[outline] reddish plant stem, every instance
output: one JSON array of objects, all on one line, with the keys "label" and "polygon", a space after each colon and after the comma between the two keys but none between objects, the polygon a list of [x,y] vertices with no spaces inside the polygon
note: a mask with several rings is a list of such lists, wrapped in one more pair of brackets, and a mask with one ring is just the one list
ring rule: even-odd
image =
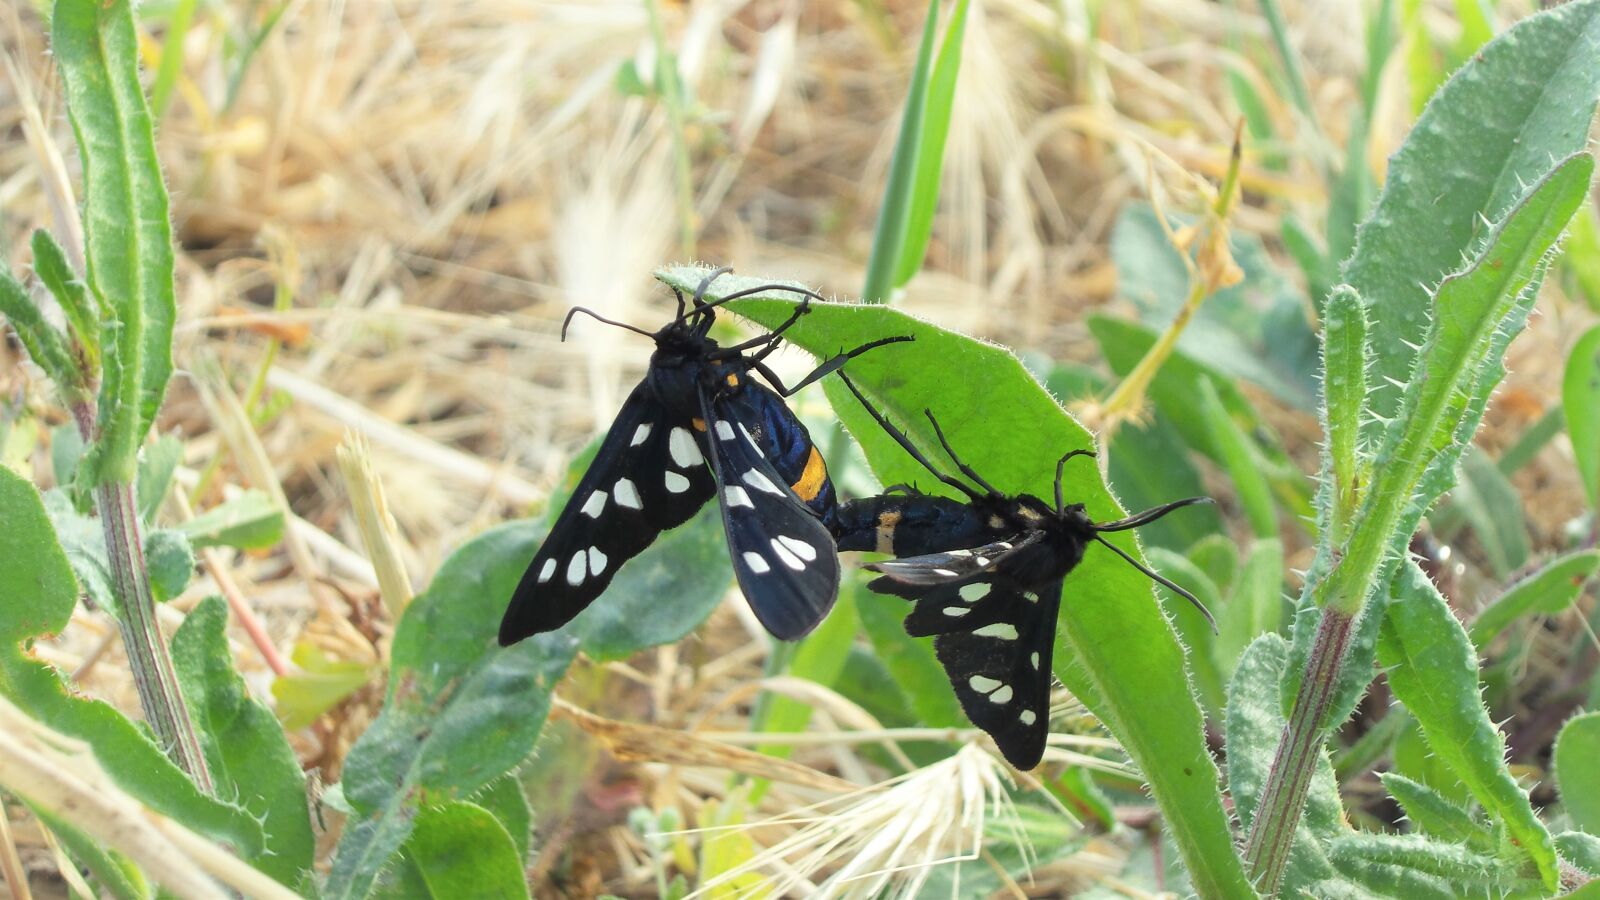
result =
[{"label": "reddish plant stem", "polygon": [[1255,814],[1244,851],[1244,860],[1251,878],[1264,896],[1275,896],[1281,884],[1325,733],[1325,718],[1335,693],[1355,621],[1354,617],[1328,606],[1324,609],[1290,717],[1284,729]]}]

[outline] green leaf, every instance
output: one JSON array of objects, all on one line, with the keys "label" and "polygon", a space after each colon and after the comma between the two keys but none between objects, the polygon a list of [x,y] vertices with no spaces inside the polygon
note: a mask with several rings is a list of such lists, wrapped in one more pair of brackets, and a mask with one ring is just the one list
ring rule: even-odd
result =
[{"label": "green leaf", "polygon": [[[1188,666],[1197,692],[1208,715],[1214,718],[1220,717],[1224,707],[1226,677],[1217,664],[1216,639],[1209,624],[1187,600],[1160,589],[1159,594],[1177,631],[1188,660]],[[1159,547],[1150,547],[1145,554],[1156,571],[1189,590],[1214,615],[1223,608],[1221,593],[1201,569],[1184,556]]]},{"label": "green leaf", "polygon": [[1244,431],[1228,412],[1210,381],[1202,380],[1195,385],[1196,397],[1199,402],[1199,411],[1210,427],[1212,444],[1221,454],[1223,463],[1233,483],[1238,500],[1257,538],[1264,539],[1276,537],[1278,530],[1276,515],[1269,485],[1263,473],[1263,467],[1253,452],[1249,440]]},{"label": "green leaf", "polygon": [[1500,865],[1492,856],[1474,852],[1466,848],[1416,835],[1353,834],[1339,837],[1330,847],[1330,853],[1337,864],[1351,858],[1367,864],[1392,865],[1416,870],[1457,882],[1485,885],[1492,883]]},{"label": "green leaf", "polygon": [[84,350],[90,367],[99,365],[99,312],[92,303],[84,283],[73,270],[64,252],[51,233],[43,229],[33,231],[31,242],[34,271],[40,280],[50,291],[62,308],[73,338]]},{"label": "green leaf", "polygon": [[183,694],[200,730],[205,759],[221,794],[232,798],[260,821],[266,839],[263,851],[246,857],[248,862],[289,888],[310,885],[315,845],[307,805],[305,779],[295,754],[271,710],[250,697],[243,678],[235,671],[226,633],[228,609],[221,597],[211,596],[195,607],[172,639],[171,651]]},{"label": "green leaf", "polygon": [[719,604],[733,578],[719,511],[715,504],[708,504],[695,519],[665,534],[622,567],[604,593],[561,630],[579,639],[584,653],[597,661],[624,660],[642,649],[677,641],[698,627]]},{"label": "green leaf", "polygon": [[371,674],[371,667],[361,662],[331,660],[312,644],[303,641],[295,645],[290,658],[298,670],[275,679],[270,686],[284,730],[293,731],[310,726],[318,717],[367,683]]},{"label": "green leaf", "polygon": [[1563,404],[1569,437],[1573,447],[1576,465],[1583,482],[1591,510],[1600,510],[1600,326],[1595,326],[1586,332],[1574,346],[1568,358],[1563,383]]},{"label": "green leaf", "polygon": [[1238,557],[1239,550],[1228,535],[1219,530],[1196,541],[1185,551],[1185,556],[1204,573],[1213,585],[1221,592],[1232,592],[1240,565]]},{"label": "green leaf", "polygon": [[928,84],[916,156],[916,170],[905,227],[905,236],[895,266],[893,289],[903,288],[922,266],[931,234],[940,190],[943,157],[955,100],[955,92],[962,55],[962,47],[969,1],[957,0]]},{"label": "green leaf", "polygon": [[1213,650],[1214,664],[1223,679],[1230,677],[1244,649],[1260,635],[1277,632],[1281,628],[1284,605],[1283,594],[1283,550],[1281,541],[1274,538],[1255,541],[1250,548],[1234,589],[1228,601],[1218,612],[1218,631]]},{"label": "green leaf", "polygon": [[162,41],[158,73],[152,88],[150,105],[155,118],[159,120],[163,118],[174,89],[181,75],[184,58],[184,44],[199,0],[176,0]]},{"label": "green leaf", "polygon": [[265,549],[276,545],[282,538],[285,522],[283,511],[264,491],[250,489],[177,526],[176,530],[185,534],[196,548],[227,546],[243,549]]},{"label": "green leaf", "polygon": [[1578,828],[1592,834],[1600,834],[1600,772],[1594,764],[1600,757],[1600,712],[1589,712],[1571,718],[1563,726],[1556,740],[1554,754],[1555,772],[1563,803],[1569,819]]},{"label": "green leaf", "polygon": [[70,692],[59,673],[27,652],[27,646],[40,636],[60,632],[67,624],[77,600],[77,588],[66,556],[56,539],[36,488],[8,469],[0,469],[0,568],[0,597],[6,598],[6,615],[0,617],[0,692],[46,726],[88,743],[100,765],[121,787],[149,807],[209,837],[228,842],[245,854],[261,853],[263,837],[260,825],[242,808],[206,796],[177,768],[141,729],[104,702],[83,698]]},{"label": "green leaf", "polygon": [[[826,686],[835,684],[844,668],[858,625],[855,609],[856,595],[867,592],[859,582],[853,580],[842,585],[835,607],[813,633],[799,643],[788,667],[788,675]],[[803,731],[813,712],[811,704],[782,695],[773,697],[757,727],[763,732],[784,733]],[[791,745],[762,745],[757,749],[766,754],[787,757],[792,751]],[[752,791],[752,802],[759,802],[761,791]]]},{"label": "green leaf", "polygon": [[[1056,673],[1116,736],[1145,775],[1200,894],[1248,894],[1249,889],[1230,837],[1213,763],[1203,741],[1202,717],[1185,676],[1183,650],[1150,593],[1150,581],[1113,554],[1090,552],[1068,580],[1057,637]],[[923,409],[935,411],[951,442],[973,468],[1002,489],[1046,496],[1051,492],[1056,459],[1072,448],[1092,449],[1092,436],[1069,417],[1007,350],[926,324],[900,311],[877,305],[853,306],[813,303],[810,314],[784,335],[789,343],[824,357],[887,335],[912,335],[916,339],[866,354],[850,362],[851,377],[923,446],[934,446]],[[840,384],[825,385],[836,412],[861,444],[881,483],[930,483],[931,478],[879,429]],[[1124,515],[1090,466],[1082,466],[1070,481],[1071,494],[1098,521]],[[739,314],[772,326],[789,316],[792,301],[751,297],[729,305]],[[694,287],[704,275],[701,268],[663,270],[657,276],[670,285]],[[712,285],[719,296],[755,283],[727,276]],[[1118,534],[1121,549],[1138,554],[1136,542]]]},{"label": "green leaf", "polygon": [[118,900],[149,900],[155,893],[153,887],[147,883],[142,872],[123,856],[102,846],[94,839],[43,810],[29,804],[29,809],[59,840],[68,855],[98,881],[100,886]]},{"label": "green leaf", "polygon": [[183,592],[192,578],[195,562],[192,549],[187,538],[182,532],[164,529],[150,531],[146,536],[143,551],[152,590],[157,601],[171,600]]},{"label": "green leaf", "polygon": [[409,835],[419,793],[426,791],[431,802],[466,797],[501,777],[526,759],[545,722],[552,690],[574,657],[578,640],[562,632],[537,635],[508,648],[497,648],[496,633],[502,611],[534,550],[542,525],[524,520],[493,528],[456,550],[440,568],[432,584],[407,607],[394,636],[388,692],[382,712],[352,748],[346,760],[343,783],[346,799],[358,811],[336,851],[326,893],[331,898],[365,897],[376,876]]},{"label": "green leaf", "polygon": [[139,80],[136,29],[128,0],[57,0],[52,19],[52,52],[61,73],[82,162],[85,206],[83,214],[89,285],[95,297],[110,310],[117,322],[112,341],[102,340],[104,374],[100,408],[101,445],[97,452],[94,483],[133,480],[136,451],[159,410],[172,369],[171,342],[175,317],[174,262],[168,200],[153,137],[152,123]]},{"label": "green leaf", "polygon": [[177,437],[167,434],[142,448],[135,483],[136,504],[140,520],[147,525],[153,522],[171,486],[177,467],[182,462],[183,444]]},{"label": "green leaf", "polygon": [[1555,615],[1568,609],[1581,593],[1584,585],[1600,566],[1600,551],[1585,549],[1552,559],[1536,572],[1518,582],[1478,614],[1472,623],[1470,631],[1473,642],[1480,650],[1520,616],[1536,614]]},{"label": "green leaf", "polygon": [[84,391],[82,375],[78,369],[64,334],[47,320],[28,294],[25,288],[7,272],[0,268],[0,315],[9,321],[29,356],[55,383],[69,404],[79,400]]},{"label": "green leaf", "polygon": [[[1401,149],[1390,160],[1382,194],[1357,233],[1356,249],[1341,275],[1367,305],[1373,361],[1370,410],[1387,419],[1401,407],[1400,393],[1379,386],[1411,379],[1416,352],[1406,343],[1419,346],[1430,328],[1430,287],[1460,266],[1462,253],[1480,244],[1488,230],[1482,218],[1497,220],[1525,193],[1525,187],[1551,169],[1551,159],[1564,159],[1585,147],[1600,85],[1600,67],[1593,64],[1600,47],[1600,2],[1581,0],[1526,19],[1483,48],[1428,104]],[[1405,18],[1413,53],[1426,52],[1427,37],[1416,0],[1406,0]],[[1413,90],[1432,92],[1431,73],[1418,81],[1413,57]],[[1363,429],[1375,446],[1380,428],[1370,422]]]},{"label": "green leaf", "polygon": [[[1507,344],[1525,323],[1552,247],[1586,191],[1595,163],[1582,153],[1564,161],[1533,188],[1505,220],[1496,227],[1469,268],[1446,279],[1436,294],[1433,324],[1404,393],[1404,403],[1384,433],[1373,466],[1374,480],[1354,520],[1342,562],[1327,579],[1308,579],[1308,591],[1314,591],[1320,605],[1330,602],[1352,615],[1376,588],[1387,582],[1423,512],[1452,483],[1455,464],[1480,419],[1488,397],[1503,375],[1503,355]],[[1377,313],[1400,314],[1379,304],[1369,304]],[[1387,323],[1372,332],[1374,341],[1390,330]],[[1369,405],[1384,392],[1368,395]]]},{"label": "green leaf", "polygon": [[1600,312],[1600,224],[1597,220],[1595,207],[1591,202],[1574,218],[1563,263],[1563,267],[1572,273],[1577,287],[1576,294],[1584,300],[1592,311]]},{"label": "green leaf", "polygon": [[1474,820],[1468,812],[1427,786],[1394,772],[1383,772],[1378,775],[1384,786],[1400,805],[1412,826],[1429,835],[1483,852],[1494,852],[1496,841],[1490,830]]},{"label": "green leaf", "polygon": [[933,58],[938,16],[939,0],[930,0],[916,60],[908,87],[899,131],[890,164],[888,178],[877,222],[862,297],[868,303],[889,302],[895,288],[894,280],[907,240],[908,219],[914,205],[920,155],[923,151],[923,122],[927,107],[927,95]]},{"label": "green leaf", "polygon": [[74,483],[75,472],[85,449],[83,439],[75,424],[68,422],[50,429],[50,451],[52,471],[56,484],[64,490],[70,490]]},{"label": "green leaf", "polygon": [[[1511,446],[1504,450],[1497,461],[1497,465],[1503,474],[1509,477],[1519,471],[1533,459],[1563,428],[1566,421],[1561,406],[1552,405],[1547,407],[1540,419],[1522,433]],[[1570,253],[1570,241],[1568,247]]]},{"label": "green leaf", "polygon": [[1322,403],[1321,416],[1324,429],[1324,486],[1317,499],[1323,528],[1331,531],[1335,542],[1342,542],[1370,476],[1360,442],[1361,418],[1367,395],[1367,322],[1360,298],[1349,286],[1340,286],[1331,293],[1324,310]]},{"label": "green leaf", "polygon": [[516,848],[517,858],[525,861],[529,859],[532,835],[532,809],[516,775],[511,775],[494,782],[471,798],[471,802],[490,812],[504,827]]},{"label": "green leaf", "polygon": [[1547,890],[1555,890],[1559,883],[1558,865],[1551,836],[1531,807],[1527,794],[1508,771],[1504,738],[1492,722],[1480,696],[1476,652],[1442,596],[1415,563],[1407,562],[1395,578],[1395,598],[1388,607],[1379,644],[1379,657],[1386,668],[1391,689],[1416,718],[1433,753],[1451,769],[1495,821],[1502,825],[1537,869]]},{"label": "green leaf", "polygon": [[[1279,685],[1289,658],[1287,641],[1275,634],[1266,634],[1253,641],[1242,654],[1229,686],[1226,719],[1228,782],[1242,830],[1247,832],[1257,811],[1278,740],[1286,724],[1279,702]],[[1331,766],[1325,751],[1319,750],[1303,815],[1297,826],[1284,885],[1285,896],[1293,896],[1295,886],[1309,885],[1334,874],[1321,847],[1326,841],[1348,832]]]},{"label": "green leaf", "polygon": [[1600,838],[1583,832],[1569,831],[1556,836],[1555,842],[1563,858],[1579,868],[1595,876],[1600,877]]},{"label": "green leaf", "polygon": [[118,608],[102,529],[98,520],[79,513],[65,493],[59,489],[46,492],[43,496],[43,505],[49,516],[56,536],[86,596],[96,607],[115,614]]},{"label": "green leaf", "polygon": [[421,810],[416,817],[412,834],[404,846],[402,866],[409,870],[403,882],[408,889],[383,894],[388,897],[450,900],[467,896],[487,900],[514,900],[529,896],[521,859],[508,831],[486,809],[469,802],[455,801]]}]

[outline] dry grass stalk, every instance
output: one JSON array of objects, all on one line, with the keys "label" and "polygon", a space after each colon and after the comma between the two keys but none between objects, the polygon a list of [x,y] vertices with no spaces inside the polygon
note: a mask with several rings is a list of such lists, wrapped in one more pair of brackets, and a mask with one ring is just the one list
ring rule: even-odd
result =
[{"label": "dry grass stalk", "polygon": [[337,453],[339,466],[365,548],[378,577],[381,596],[392,620],[398,622],[401,614],[415,594],[398,549],[401,542],[395,522],[389,511],[383,486],[373,471],[370,450],[364,438],[356,434],[349,434]]}]

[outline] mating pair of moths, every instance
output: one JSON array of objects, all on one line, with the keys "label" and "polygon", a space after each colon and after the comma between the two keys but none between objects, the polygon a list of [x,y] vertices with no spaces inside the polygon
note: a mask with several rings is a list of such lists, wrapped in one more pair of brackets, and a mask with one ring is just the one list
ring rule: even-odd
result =
[{"label": "mating pair of moths", "polygon": [[[777,638],[794,641],[814,629],[836,600],[839,578],[838,550],[879,550],[900,558],[867,565],[881,575],[869,587],[916,602],[904,625],[911,636],[936,636],[935,648],[965,712],[1019,769],[1033,768],[1042,758],[1047,733],[1053,639],[1064,577],[1079,563],[1090,540],[1101,542],[1146,574],[1199,606],[1194,596],[1150,571],[1099,535],[1133,528],[1206,497],[1176,501],[1114,522],[1094,524],[1080,505],[1063,503],[1062,478],[1066,461],[1089,451],[1070,451],[1057,463],[1054,506],[1030,495],[1005,495],[957,458],[930,411],[928,416],[943,449],[968,482],[939,470],[863,396],[841,369],[854,356],[910,337],[883,338],[828,360],[790,389],[763,362],[819,295],[787,285],[764,285],[707,302],[704,291],[726,268],[708,274],[688,301],[677,291],[677,316],[655,334],[575,308],[567,316],[580,312],[653,338],[656,344],[646,376],[628,397],[594,459],[525,572],[500,625],[502,646],[564,625],[602,593],[619,567],[654,541],[659,533],[684,523],[717,493],[736,579],[759,620]],[[840,504],[819,451],[783,398],[835,371],[884,430],[933,475],[966,497],[963,501],[900,487],[875,497]],[[772,289],[800,293],[803,299],[788,319],[768,334],[724,348],[708,337],[718,305]],[[750,377],[754,372],[771,382],[777,393]]]}]

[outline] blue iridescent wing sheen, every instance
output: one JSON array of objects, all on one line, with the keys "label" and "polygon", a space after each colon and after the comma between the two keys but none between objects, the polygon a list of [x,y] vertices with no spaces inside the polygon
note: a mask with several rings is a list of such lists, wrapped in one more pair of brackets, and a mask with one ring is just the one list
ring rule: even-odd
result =
[{"label": "blue iridescent wing sheen", "polygon": [[601,594],[621,565],[650,545],[661,532],[688,521],[714,493],[714,479],[704,459],[705,437],[689,418],[674,416],[658,401],[647,384],[642,382],[628,397],[591,463],[519,582],[500,626],[499,643],[505,647],[533,634],[553,630],[567,623]]},{"label": "blue iridescent wing sheen", "polygon": [[[1053,563],[1054,550],[1035,533],[966,550],[871,564],[867,568],[884,573],[869,585],[873,590],[913,600],[916,604],[905,625],[912,636],[935,635],[935,651],[968,718],[993,738],[1006,759],[1019,769],[1031,769],[1041,761],[1048,731],[1052,652],[1064,576]],[[1042,581],[1019,581],[1014,574],[1052,571],[1056,573]]]},{"label": "blue iridescent wing sheen", "polygon": [[[832,487],[808,437],[804,438],[807,454],[775,459],[778,449],[792,449],[800,444],[794,431],[773,429],[770,403],[782,404],[775,394],[746,390],[702,400],[710,451],[731,559],[741,589],[763,627],[780,639],[795,640],[812,631],[836,601],[840,574],[837,553],[830,533],[811,503],[831,502]],[[765,433],[758,440],[751,424]],[[797,495],[796,485],[805,489],[805,497]],[[805,434],[797,419],[792,426]]]},{"label": "blue iridescent wing sheen", "polygon": [[997,511],[981,507],[975,503],[924,493],[908,488],[871,497],[848,501],[839,506],[832,528],[840,551],[874,551],[902,557],[911,557],[973,547],[1000,539],[1015,531],[1015,526],[1004,517],[996,518]]}]

